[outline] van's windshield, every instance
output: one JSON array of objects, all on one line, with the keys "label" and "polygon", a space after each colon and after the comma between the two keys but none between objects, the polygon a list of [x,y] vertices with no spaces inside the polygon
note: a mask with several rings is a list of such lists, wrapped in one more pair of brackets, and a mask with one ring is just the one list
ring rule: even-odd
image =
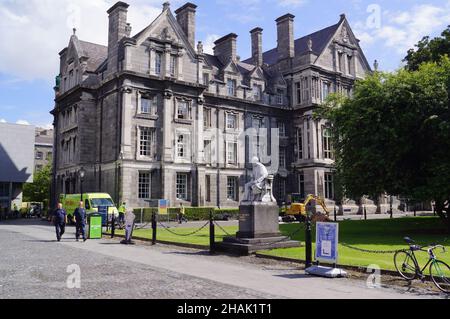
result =
[{"label": "van's windshield", "polygon": [[114,207],[114,204],[111,199],[106,198],[98,199],[100,198],[96,198],[94,199],[90,199],[92,207],[94,208],[103,207]]}]

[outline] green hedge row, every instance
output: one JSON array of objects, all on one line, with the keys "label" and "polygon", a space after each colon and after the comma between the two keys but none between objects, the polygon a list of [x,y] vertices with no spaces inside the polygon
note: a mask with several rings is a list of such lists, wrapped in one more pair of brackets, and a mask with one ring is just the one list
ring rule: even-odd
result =
[{"label": "green hedge row", "polygon": [[[215,219],[219,220],[228,219],[238,219],[239,215],[239,208],[233,209],[234,208],[226,209],[218,209],[211,207],[185,207],[185,217],[190,221],[195,221],[208,220],[210,215],[211,210],[214,210],[214,215]],[[139,222],[150,223],[153,214],[158,212],[158,208],[137,208],[133,210],[136,217],[136,221]],[[172,221],[176,221],[180,210],[179,208],[169,208],[169,216],[160,216],[160,220],[165,220],[169,219]]]}]

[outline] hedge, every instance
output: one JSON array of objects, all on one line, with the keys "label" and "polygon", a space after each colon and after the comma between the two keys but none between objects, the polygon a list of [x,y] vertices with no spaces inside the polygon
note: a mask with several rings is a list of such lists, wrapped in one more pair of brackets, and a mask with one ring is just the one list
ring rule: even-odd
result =
[{"label": "hedge", "polygon": [[[214,210],[214,215],[215,219],[221,220],[226,218],[231,219],[238,219],[239,213],[239,208],[222,209],[218,209],[211,207],[185,207],[185,216],[188,220],[193,221],[209,220],[211,210]],[[158,208],[135,208],[134,212],[137,222],[150,223],[153,213],[158,213]],[[169,208],[169,216],[164,215],[160,216],[160,220],[165,220],[169,219],[172,221],[176,221],[180,210],[179,208]]]}]

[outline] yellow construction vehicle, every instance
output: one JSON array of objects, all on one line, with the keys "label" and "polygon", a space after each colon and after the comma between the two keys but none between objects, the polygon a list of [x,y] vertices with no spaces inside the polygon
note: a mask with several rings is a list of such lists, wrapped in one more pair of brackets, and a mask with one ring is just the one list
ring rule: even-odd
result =
[{"label": "yellow construction vehicle", "polygon": [[304,202],[301,194],[293,194],[288,197],[290,197],[290,203],[287,208],[286,213],[287,216],[291,216],[295,217],[299,221],[304,221],[307,215],[307,209],[306,211],[307,206],[310,202],[314,201],[322,207],[328,217],[330,213],[327,208],[324,200],[320,197],[313,195],[308,195]]}]

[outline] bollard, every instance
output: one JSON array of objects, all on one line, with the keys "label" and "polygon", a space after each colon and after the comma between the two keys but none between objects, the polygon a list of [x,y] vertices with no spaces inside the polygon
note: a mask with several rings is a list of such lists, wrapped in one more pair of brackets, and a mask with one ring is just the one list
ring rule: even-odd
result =
[{"label": "bollard", "polygon": [[337,210],[335,205],[334,210],[334,221],[337,222]]},{"label": "bollard", "polygon": [[157,219],[156,214],[154,211],[152,214],[152,245],[156,245],[157,239]]},{"label": "bollard", "polygon": [[393,209],[391,205],[390,210],[390,218],[393,219]]},{"label": "bollard", "polygon": [[366,221],[367,219],[367,213],[366,206],[364,206],[364,217]]},{"label": "bollard", "polygon": [[112,217],[111,228],[111,238],[114,238],[115,234],[115,216],[114,213]]},{"label": "bollard", "polygon": [[305,238],[306,252],[306,256],[305,260],[306,260],[305,266],[306,270],[312,266],[312,231],[311,218],[309,214],[307,214],[306,219],[306,233]]},{"label": "bollard", "polygon": [[214,216],[212,210],[210,213],[210,253],[211,255],[215,253],[215,231]]}]

